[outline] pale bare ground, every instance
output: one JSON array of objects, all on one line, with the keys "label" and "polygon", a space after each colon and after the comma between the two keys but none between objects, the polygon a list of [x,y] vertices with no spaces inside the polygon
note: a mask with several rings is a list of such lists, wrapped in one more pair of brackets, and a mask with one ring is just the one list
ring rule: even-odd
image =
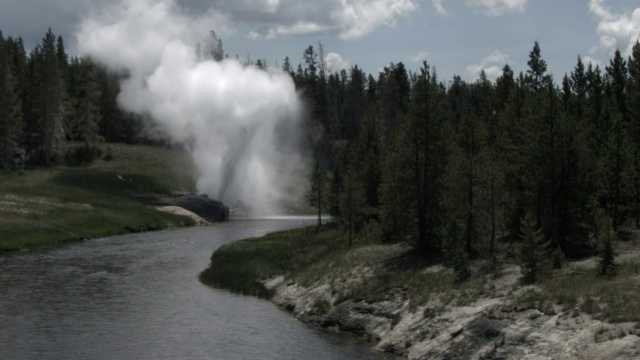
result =
[{"label": "pale bare ground", "polygon": [[[557,304],[544,313],[537,309],[521,307],[517,298],[527,292],[543,290],[535,285],[524,286],[520,284],[521,273],[518,264],[506,264],[498,278],[481,278],[478,286],[484,290],[471,295],[457,288],[430,297],[426,303],[413,307],[400,291],[375,303],[340,301],[341,292],[348,291],[377,272],[380,265],[406,251],[406,246],[370,246],[356,250],[348,255],[354,266],[351,273],[338,276],[328,275],[313,285],[301,286],[283,275],[265,281],[265,285],[276,292],[272,301],[303,321],[340,331],[354,332],[375,343],[377,349],[410,359],[640,359],[640,324],[634,322],[622,323],[606,323],[576,309],[566,309]],[[618,244],[618,262],[640,262],[640,249],[634,242]],[[597,258],[592,258],[570,262],[565,271],[580,269],[596,270]],[[423,268],[425,273],[450,275],[452,270],[441,263]],[[318,301],[328,302],[331,306],[325,314],[317,313]],[[474,262],[471,271],[477,275],[483,263]],[[636,284],[630,284],[630,288],[638,288],[640,280],[639,276]]]},{"label": "pale bare ground", "polygon": [[184,216],[188,217],[193,220],[195,225],[200,226],[210,225],[210,223],[201,217],[194,213],[181,207],[175,206],[163,206],[161,207],[156,207],[157,210],[164,212],[170,213],[176,215]]}]

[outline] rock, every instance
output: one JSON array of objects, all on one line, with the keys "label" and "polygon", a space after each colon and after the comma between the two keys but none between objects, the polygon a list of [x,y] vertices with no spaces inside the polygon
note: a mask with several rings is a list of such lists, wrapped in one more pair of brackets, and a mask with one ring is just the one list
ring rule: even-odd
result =
[{"label": "rock", "polygon": [[160,211],[169,213],[177,215],[185,216],[191,219],[195,225],[202,226],[209,223],[201,217],[194,213],[181,207],[175,206],[164,206],[155,208]]},{"label": "rock", "polygon": [[194,213],[208,221],[229,221],[229,207],[224,205],[222,202],[211,199],[205,194],[198,195],[196,194],[191,194],[176,198],[163,199],[163,202],[168,205],[181,207]]},{"label": "rock", "polygon": [[457,326],[456,326],[452,329],[449,331],[452,339],[458,336],[464,331],[464,327],[460,325],[459,325]]}]

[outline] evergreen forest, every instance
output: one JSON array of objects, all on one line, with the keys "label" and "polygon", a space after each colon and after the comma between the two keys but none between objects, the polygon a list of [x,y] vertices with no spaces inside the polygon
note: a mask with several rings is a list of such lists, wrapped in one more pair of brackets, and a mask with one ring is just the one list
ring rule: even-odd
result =
[{"label": "evergreen forest", "polygon": [[[535,282],[545,268],[561,266],[563,260],[600,252],[613,265],[612,234],[621,239],[640,226],[640,42],[626,59],[618,50],[604,67],[584,63],[578,56],[575,67],[556,79],[548,71],[541,47],[536,40],[530,52],[527,71],[517,73],[506,63],[495,82],[482,71],[473,83],[454,75],[453,79],[439,79],[435,66],[425,61],[414,73],[401,62],[391,63],[377,74],[368,74],[356,66],[335,73],[327,70],[322,45],[306,47],[297,66],[286,57],[281,69],[291,75],[309,110],[304,126],[310,175],[309,202],[321,214],[329,214],[348,233],[363,233],[384,242],[408,242],[421,254],[443,254],[451,261],[462,280],[468,275],[468,259],[484,258],[499,262],[498,250],[506,245],[519,244],[525,278]],[[68,56],[62,39],[49,30],[37,47],[27,54],[21,38],[0,36],[0,167],[5,171],[24,171],[30,167],[60,163],[83,164],[100,155],[95,145],[100,142],[140,143],[153,141],[145,137],[145,118],[118,109],[119,80],[127,74],[112,73],[91,59]],[[260,60],[245,65],[266,68],[266,61]],[[616,270],[605,263],[600,271],[605,275]]]}]

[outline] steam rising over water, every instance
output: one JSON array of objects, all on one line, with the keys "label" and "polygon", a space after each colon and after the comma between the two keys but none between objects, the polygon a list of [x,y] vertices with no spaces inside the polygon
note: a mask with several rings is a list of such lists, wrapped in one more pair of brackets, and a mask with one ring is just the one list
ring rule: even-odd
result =
[{"label": "steam rising over water", "polygon": [[302,171],[303,165],[297,150],[297,143],[302,108],[293,81],[287,73],[274,69],[266,71],[251,66],[246,67],[233,59],[218,61],[211,59],[199,59],[196,54],[196,45],[218,23],[223,27],[227,26],[224,18],[211,11],[196,18],[185,15],[172,0],[155,1],[147,0],[134,0],[111,6],[82,21],[77,33],[78,48],[81,55],[88,55],[114,70],[127,72],[130,76],[123,81],[118,101],[124,110],[151,117],[160,130],[174,142],[186,145],[199,171],[198,190],[232,206],[239,203],[249,206],[255,214],[272,214],[278,200],[293,200],[302,193],[294,175]]}]

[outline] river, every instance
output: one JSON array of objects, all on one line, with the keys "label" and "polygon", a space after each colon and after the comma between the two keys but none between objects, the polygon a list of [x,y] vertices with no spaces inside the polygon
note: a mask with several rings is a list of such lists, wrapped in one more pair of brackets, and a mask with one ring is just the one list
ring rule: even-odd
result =
[{"label": "river", "polygon": [[267,301],[233,294],[201,284],[196,277],[208,266],[211,253],[221,245],[243,238],[262,235],[273,231],[313,224],[313,218],[293,217],[289,218],[254,220],[237,220],[208,227],[197,227],[103,238],[57,247],[0,255],[0,359],[382,359],[381,355],[359,340],[308,327]]}]

